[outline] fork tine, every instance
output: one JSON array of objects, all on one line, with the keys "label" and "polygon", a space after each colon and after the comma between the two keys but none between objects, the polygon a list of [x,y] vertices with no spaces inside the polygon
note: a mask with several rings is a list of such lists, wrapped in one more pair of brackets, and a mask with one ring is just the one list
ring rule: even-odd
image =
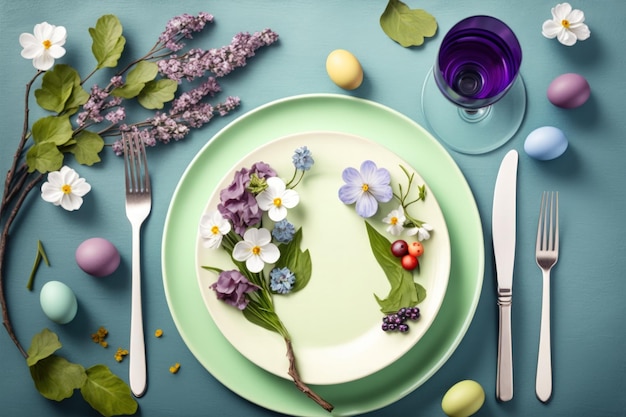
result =
[{"label": "fork tine", "polygon": [[123,145],[125,159],[126,187],[128,192],[150,192],[150,180],[148,172],[147,159],[144,142],[133,135],[126,135],[124,139],[124,147]]},{"label": "fork tine", "polygon": [[555,229],[554,250],[557,251],[559,250],[559,206],[558,195],[558,191],[556,192],[555,215],[555,219],[556,217],[555,224]]},{"label": "fork tine", "polygon": [[536,244],[536,252],[540,251],[544,246],[545,248],[545,243],[543,243],[545,239],[544,225],[545,221],[545,215],[546,197],[546,193],[544,190],[542,197],[539,216],[538,225]]}]

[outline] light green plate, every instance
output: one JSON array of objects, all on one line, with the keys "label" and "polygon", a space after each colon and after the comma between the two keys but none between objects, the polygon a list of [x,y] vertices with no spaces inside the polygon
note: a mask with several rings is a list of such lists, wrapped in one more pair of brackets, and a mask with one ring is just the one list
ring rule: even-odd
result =
[{"label": "light green plate", "polygon": [[450,238],[452,260],[447,292],[437,318],[419,342],[399,360],[379,372],[352,382],[314,387],[319,394],[335,406],[334,415],[355,415],[381,408],[398,400],[421,385],[441,367],[460,343],[473,317],[481,292],[484,269],[484,252],[481,222],[472,193],[464,177],[451,157],[431,135],[410,119],[388,108],[369,101],[338,95],[303,95],[284,99],[270,103],[240,117],[217,134],[198,154],[184,173],[173,196],[165,223],[162,249],[164,287],[172,316],[185,343],[204,367],[223,384],[241,396],[263,407],[289,415],[310,416],[327,416],[326,412],[294,387],[293,383],[261,369],[245,358],[226,340],[212,320],[199,291],[195,271],[195,250],[198,221],[206,206],[207,194],[196,192],[203,189],[210,192],[241,157],[262,145],[277,138],[300,132],[324,130],[351,133],[379,142],[399,155],[416,169],[436,195],[446,221]]}]

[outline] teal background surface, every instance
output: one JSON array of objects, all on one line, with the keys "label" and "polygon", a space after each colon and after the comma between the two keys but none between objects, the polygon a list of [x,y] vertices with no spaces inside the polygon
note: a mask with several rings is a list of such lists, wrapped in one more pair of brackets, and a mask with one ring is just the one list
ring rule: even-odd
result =
[{"label": "teal background surface", "polygon": [[[144,313],[149,366],[149,387],[137,416],[276,416],[232,393],[200,366],[178,334],[166,304],[161,274],[161,238],[168,205],[177,183],[192,158],[213,135],[237,116],[276,99],[307,93],[338,93],[364,98],[389,106],[425,126],[420,107],[420,90],[445,32],[459,19],[476,14],[490,14],[507,22],[518,35],[524,52],[522,71],[528,94],[527,114],[518,134],[504,147],[485,155],[469,156],[450,151],[473,190],[484,225],[486,264],[483,291],[472,325],[453,356],[428,382],[392,405],[373,412],[369,416],[443,416],[439,402],[448,388],[461,379],[475,379],[486,389],[486,403],[476,416],[626,416],[626,360],[623,355],[624,344],[626,246],[622,229],[626,198],[623,190],[626,122],[623,109],[626,32],[622,30],[626,9],[624,0],[572,1],[572,6],[584,10],[592,37],[570,48],[541,36],[541,25],[557,2],[477,0],[451,2],[406,0],[410,7],[427,9],[439,22],[439,33],[420,47],[403,48],[384,35],[377,22],[386,5],[386,0],[286,1],[282,0],[184,1],[177,2],[97,0],[44,2],[0,0],[1,55],[0,142],[0,172],[8,169],[22,128],[24,86],[35,72],[30,62],[20,57],[19,33],[32,31],[34,24],[45,21],[68,28],[67,56],[62,59],[84,73],[93,67],[88,30],[102,14],[116,13],[124,26],[128,56],[137,56],[150,48],[171,16],[206,11],[215,15],[215,22],[200,39],[214,48],[228,43],[235,33],[271,28],[280,35],[280,42],[259,52],[246,66],[222,79],[222,96],[239,95],[243,106],[225,118],[217,118],[182,141],[149,150],[154,193],[152,213],[143,229]],[[130,305],[130,228],[124,212],[122,160],[105,151],[101,165],[76,168],[94,186],[80,211],[72,213],[45,203],[34,192],[16,223],[8,250],[5,285],[12,320],[22,344],[28,346],[32,335],[47,326],[60,335],[64,356],[86,366],[102,362],[127,380],[127,361],[117,364],[113,358],[114,348],[128,345]],[[495,401],[497,318],[494,266],[490,239],[493,189],[500,160],[510,148],[520,151],[518,221],[513,313],[515,398],[506,404]],[[541,274],[534,261],[534,240],[541,191],[559,189],[561,208],[561,257],[553,272],[552,317],[554,392],[552,401],[544,405],[535,398],[534,383],[540,318]],[[0,416],[98,416],[78,395],[59,404],[42,398],[35,389],[23,359],[4,331],[0,331]],[[82,273],[74,262],[74,250],[84,239],[99,235],[112,241],[122,253],[122,265],[114,275],[99,280]],[[79,297],[79,315],[70,325],[60,326],[49,321],[39,308],[38,293],[44,282],[54,279],[65,281]],[[572,110],[557,109],[545,99],[549,81],[565,72],[577,72],[588,79],[593,95],[583,107]],[[522,151],[525,136],[544,124],[560,127],[571,141],[567,152],[557,160],[542,162],[531,159]],[[344,48],[357,55],[366,73],[361,88],[348,93],[332,84],[323,67],[330,50]],[[33,293],[24,288],[36,251],[36,239],[42,240],[53,266],[40,268]],[[92,343],[89,337],[101,324],[110,329],[107,351]],[[181,372],[172,376],[167,369],[173,362],[181,362]],[[165,331],[158,340],[152,334],[157,327]],[[33,109],[32,120],[41,114]]]}]

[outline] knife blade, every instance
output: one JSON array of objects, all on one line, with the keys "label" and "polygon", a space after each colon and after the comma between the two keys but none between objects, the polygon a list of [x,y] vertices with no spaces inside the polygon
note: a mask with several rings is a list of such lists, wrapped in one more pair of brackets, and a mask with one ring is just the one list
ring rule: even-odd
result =
[{"label": "knife blade", "polygon": [[496,398],[501,401],[510,401],[513,397],[513,371],[512,348],[511,315],[513,275],[516,238],[516,202],[518,155],[517,150],[511,150],[506,154],[501,163],[497,177],[494,192],[492,218],[492,236],[497,278],[497,292],[499,317],[498,353],[497,364],[496,391]]}]

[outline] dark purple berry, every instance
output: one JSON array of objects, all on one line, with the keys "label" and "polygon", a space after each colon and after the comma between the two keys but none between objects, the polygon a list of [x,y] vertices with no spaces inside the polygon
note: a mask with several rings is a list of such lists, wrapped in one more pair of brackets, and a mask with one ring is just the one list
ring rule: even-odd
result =
[{"label": "dark purple berry", "polygon": [[398,257],[402,257],[408,253],[408,245],[406,241],[402,240],[397,240],[391,244],[391,252],[394,256]]}]

